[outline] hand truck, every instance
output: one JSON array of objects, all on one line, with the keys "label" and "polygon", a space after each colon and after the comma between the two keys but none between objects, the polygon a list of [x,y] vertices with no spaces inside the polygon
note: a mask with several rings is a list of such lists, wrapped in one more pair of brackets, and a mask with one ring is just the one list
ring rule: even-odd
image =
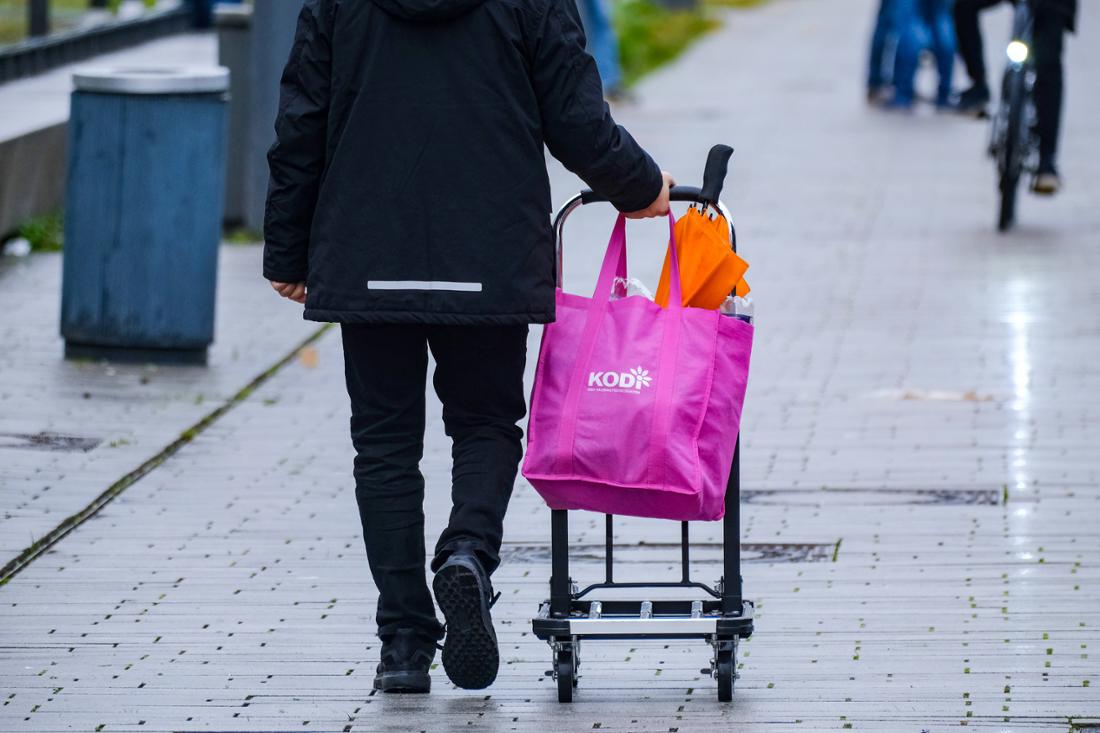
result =
[{"label": "hand truck", "polygon": [[[723,575],[713,586],[690,579],[689,522],[681,522],[681,579],[675,582],[615,582],[613,571],[613,515],[606,516],[605,579],[579,590],[569,571],[568,510],[551,510],[551,543],[552,565],[549,599],[540,605],[538,617],[532,620],[533,632],[538,638],[548,642],[553,651],[552,677],[557,681],[558,702],[571,702],[578,682],[580,640],[669,639],[703,639],[714,649],[709,672],[717,681],[719,701],[731,701],[736,678],[736,654],[739,641],[753,634],[753,602],[743,598],[740,568],[740,490],[738,438],[726,491],[723,525]],[[719,198],[732,148],[717,144],[708,155],[702,187],[674,186],[669,199],[699,206],[704,214],[708,207],[722,215],[728,224],[731,249],[736,250],[736,236],[730,213]],[[686,588],[700,590],[710,597],[702,600],[597,600],[588,596],[599,589],[653,589]],[[557,257],[557,284],[562,285],[562,235],[565,219],[581,205],[607,201],[588,189],[572,197],[557,213],[554,222]]]}]

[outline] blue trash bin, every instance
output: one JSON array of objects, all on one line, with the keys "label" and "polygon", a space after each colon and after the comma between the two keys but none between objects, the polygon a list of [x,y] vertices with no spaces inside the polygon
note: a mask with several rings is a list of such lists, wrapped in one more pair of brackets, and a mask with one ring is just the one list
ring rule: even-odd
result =
[{"label": "blue trash bin", "polygon": [[227,69],[215,67],[200,69],[80,69],[75,74],[70,117],[61,324],[67,357],[204,364],[213,336],[217,262],[224,198]]}]

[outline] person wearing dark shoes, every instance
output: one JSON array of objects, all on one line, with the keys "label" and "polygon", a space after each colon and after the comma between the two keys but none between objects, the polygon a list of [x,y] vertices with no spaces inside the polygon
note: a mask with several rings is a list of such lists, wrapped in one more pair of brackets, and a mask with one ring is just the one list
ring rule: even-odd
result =
[{"label": "person wearing dark shoes", "polygon": [[447,623],[443,668],[459,687],[481,689],[494,681],[499,661],[489,608],[493,601],[489,577],[498,565],[503,523],[522,453],[523,384],[529,325],[555,319],[555,253],[545,149],[630,218],[666,216],[672,180],[612,117],[593,58],[588,54],[575,0],[304,0],[288,62],[282,77],[265,217],[263,275],[280,295],[304,306],[305,319],[340,323],[354,460],[355,492],[370,571],[378,590],[377,622],[383,650],[375,685],[382,691],[427,692],[435,642],[445,637],[426,579],[424,521],[425,481],[419,466],[424,450],[426,392],[429,351],[436,361],[433,386],[442,403],[444,429],[452,441],[451,514],[434,552],[435,590]]},{"label": "person wearing dark shoes", "polygon": [[951,106],[953,110],[963,115],[981,118],[988,116],[988,107],[991,100],[991,96],[988,86],[983,82],[975,84],[958,94]]},{"label": "person wearing dark shoes", "polygon": [[402,628],[393,632],[388,641],[383,642],[380,661],[378,665],[374,682],[374,689],[386,693],[430,693],[431,681],[429,672],[434,659],[436,645],[434,640],[424,637],[418,630],[411,628]]},{"label": "person wearing dark shoes", "polygon": [[892,99],[892,83],[894,63],[893,48],[896,44],[898,32],[896,14],[897,0],[879,0],[870,42],[866,94],[868,104],[876,106]]},{"label": "person wearing dark shoes", "polygon": [[435,575],[433,584],[436,600],[446,619],[446,634],[442,652],[442,661],[446,674],[456,686],[466,689],[483,689],[491,685],[497,676],[499,665],[499,651],[490,611],[500,594],[494,596],[488,573],[473,546],[468,544],[459,546],[434,562]]},{"label": "person wearing dark shoes", "polygon": [[[1034,91],[1041,164],[1032,188],[1038,193],[1054,193],[1061,184],[1054,168],[1060,130],[1063,93],[1062,51],[1065,32],[1075,30],[1077,0],[1018,0],[1032,3],[1034,18],[1032,49],[1034,54],[1036,75]],[[983,117],[991,97],[984,59],[983,41],[979,21],[981,11],[999,4],[1004,0],[955,0],[954,15],[959,52],[972,83],[971,87],[960,94],[953,107],[960,113]]]}]

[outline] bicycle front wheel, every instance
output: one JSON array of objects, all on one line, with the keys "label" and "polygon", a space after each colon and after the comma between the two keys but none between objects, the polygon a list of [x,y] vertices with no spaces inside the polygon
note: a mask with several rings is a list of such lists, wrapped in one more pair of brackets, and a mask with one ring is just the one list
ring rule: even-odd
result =
[{"label": "bicycle front wheel", "polygon": [[1014,66],[1006,69],[1002,93],[1002,103],[1004,114],[1004,138],[999,148],[998,165],[1000,177],[999,182],[1000,198],[998,216],[998,230],[1003,232],[1012,226],[1015,219],[1016,198],[1023,165],[1024,145],[1024,136],[1027,132],[1024,128],[1025,90],[1025,73],[1023,68]]}]

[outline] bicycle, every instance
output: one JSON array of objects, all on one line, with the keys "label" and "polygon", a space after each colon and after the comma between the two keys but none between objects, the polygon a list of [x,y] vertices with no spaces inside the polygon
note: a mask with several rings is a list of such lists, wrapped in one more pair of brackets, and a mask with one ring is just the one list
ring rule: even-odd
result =
[{"label": "bicycle", "polygon": [[1001,95],[997,111],[992,120],[990,154],[994,159],[998,170],[1000,198],[998,216],[998,230],[1003,232],[1009,229],[1015,221],[1016,198],[1020,178],[1024,171],[1035,174],[1038,160],[1037,115],[1034,101],[1035,65],[1031,51],[1034,22],[1034,12],[1030,0],[1015,1],[1012,36],[1006,50],[1008,61],[1003,75]]}]

